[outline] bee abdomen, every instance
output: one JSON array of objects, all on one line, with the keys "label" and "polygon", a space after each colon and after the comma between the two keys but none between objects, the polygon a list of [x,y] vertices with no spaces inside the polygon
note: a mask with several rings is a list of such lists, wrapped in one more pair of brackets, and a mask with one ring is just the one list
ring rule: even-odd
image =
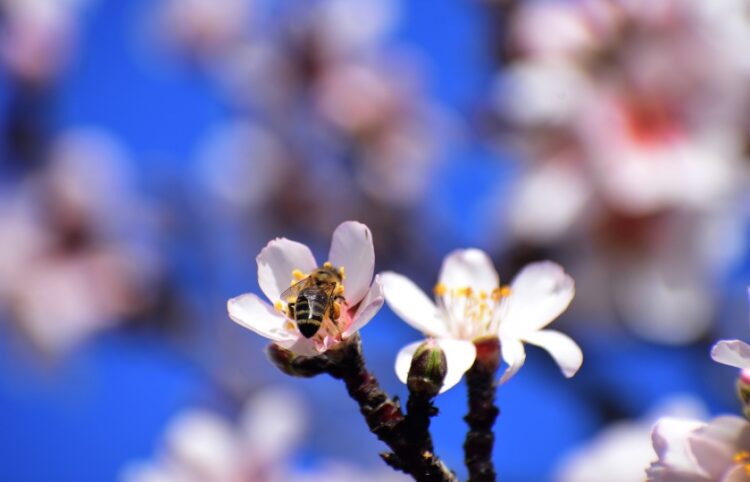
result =
[{"label": "bee abdomen", "polygon": [[295,304],[295,320],[300,331],[303,336],[310,338],[317,333],[323,321],[325,313],[325,297],[317,293],[301,293]]}]

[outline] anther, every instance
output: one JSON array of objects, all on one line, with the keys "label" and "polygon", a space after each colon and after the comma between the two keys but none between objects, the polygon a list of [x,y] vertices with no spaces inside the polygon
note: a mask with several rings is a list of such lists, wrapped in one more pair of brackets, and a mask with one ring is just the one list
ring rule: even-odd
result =
[{"label": "anther", "polygon": [[437,284],[436,284],[433,290],[435,295],[438,296],[442,296],[446,293],[447,289],[444,283],[439,283]]},{"label": "anther", "polygon": [[297,269],[296,269],[292,271],[292,275],[294,279],[294,280],[298,281],[301,280],[306,277],[304,273]]}]

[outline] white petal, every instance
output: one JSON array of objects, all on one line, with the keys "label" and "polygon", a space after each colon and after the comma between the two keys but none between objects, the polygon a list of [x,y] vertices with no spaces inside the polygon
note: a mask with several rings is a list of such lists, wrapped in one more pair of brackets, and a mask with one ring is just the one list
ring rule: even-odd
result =
[{"label": "white petal", "polygon": [[463,340],[447,339],[436,339],[437,344],[442,348],[446,356],[447,366],[448,369],[440,393],[444,392],[456,385],[461,379],[466,371],[470,369],[474,363],[476,356],[476,346],[471,342]]},{"label": "white petal", "polygon": [[427,335],[438,337],[447,336],[447,327],[436,305],[410,280],[404,276],[393,272],[385,272],[380,274],[380,278],[387,304],[400,318],[413,327]]},{"label": "white petal", "polygon": [[230,318],[237,323],[259,334],[276,342],[287,342],[296,340],[299,335],[286,329],[286,318],[280,314],[271,306],[263,301],[256,294],[245,294],[228,300],[227,307]]},{"label": "white petal", "polygon": [[314,270],[317,266],[314,256],[308,247],[300,243],[284,238],[278,238],[271,241],[264,247],[256,258],[258,269],[258,278],[260,287],[268,299],[274,302],[280,300],[280,294],[291,285],[293,278],[292,272],[296,269],[306,274]]},{"label": "white petal", "polygon": [[296,339],[285,341],[277,342],[278,345],[286,349],[299,356],[310,357],[319,355],[326,350],[324,349],[319,349],[314,340],[303,337],[305,336],[298,335]]},{"label": "white petal", "polygon": [[[464,373],[473,365],[476,355],[476,349],[473,343],[464,340],[444,339],[436,339],[436,343],[442,348],[446,356],[447,372],[440,393],[442,393],[454,386],[460,381]],[[412,360],[414,353],[424,340],[406,345],[397,355],[395,367],[396,373],[399,379],[402,383],[406,383]]]},{"label": "white petal", "polygon": [[355,333],[367,324],[380,309],[384,302],[384,297],[382,284],[378,275],[364,298],[359,305],[354,315],[352,324],[342,334],[345,339]]},{"label": "white petal", "polygon": [[499,329],[518,336],[523,333],[533,332],[546,326],[556,318],[568,307],[574,296],[575,291],[573,279],[565,273],[562,267],[552,262],[547,261],[529,264],[516,276],[512,283],[510,295],[504,299],[497,312],[502,318]]},{"label": "white petal", "polygon": [[345,296],[350,306],[354,306],[362,300],[368,291],[373,277],[375,260],[374,249],[371,232],[368,227],[361,223],[353,221],[348,221],[339,225],[333,233],[332,242],[329,255],[329,261],[337,268],[343,267],[345,272],[345,278],[343,283],[345,288]]},{"label": "white petal", "polygon": [[500,383],[502,384],[506,382],[519,371],[525,362],[526,354],[522,343],[519,339],[511,337],[501,337],[500,342],[502,358],[508,366],[500,379]]},{"label": "white petal", "polygon": [[[651,436],[653,446],[658,455],[658,461],[656,465],[662,469],[650,469],[659,476],[651,479],[660,481],[675,480],[669,477],[672,473],[683,474],[701,474],[705,475],[699,467],[690,450],[688,439],[691,433],[705,426],[703,422],[670,417],[662,417],[653,427]],[[686,475],[684,480],[688,480]]]},{"label": "white petal", "polygon": [[473,249],[457,250],[452,252],[444,259],[439,276],[439,282],[449,288],[457,288],[470,287],[478,291],[490,292],[499,286],[499,277],[489,256],[481,250]]},{"label": "white petal", "polygon": [[722,477],[721,482],[750,482],[750,474],[747,469],[745,465],[737,465]]},{"label": "white petal", "polygon": [[742,369],[750,368],[750,345],[738,340],[721,340],[714,345],[711,351],[711,357],[716,362]]},{"label": "white petal", "polygon": [[732,459],[735,454],[746,447],[742,442],[747,442],[748,422],[740,417],[732,416],[718,417],[702,428],[688,435],[688,441],[691,453],[700,467],[704,471],[714,480],[720,480],[727,468],[733,464]]},{"label": "white petal", "polygon": [[579,346],[569,336],[553,330],[544,330],[525,334],[523,340],[542,348],[550,354],[560,367],[565,377],[569,378],[576,374],[580,367],[583,361],[583,355]]}]

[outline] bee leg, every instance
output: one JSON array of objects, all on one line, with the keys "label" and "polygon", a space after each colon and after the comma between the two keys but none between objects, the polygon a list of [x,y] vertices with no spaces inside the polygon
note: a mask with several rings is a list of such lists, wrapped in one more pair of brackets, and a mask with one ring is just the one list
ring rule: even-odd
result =
[{"label": "bee leg", "polygon": [[341,313],[341,307],[338,301],[336,300],[331,303],[330,311],[329,315],[332,321],[338,321],[339,318]]},{"label": "bee leg", "polygon": [[287,304],[287,316],[292,319],[295,319],[295,302],[291,302]]}]

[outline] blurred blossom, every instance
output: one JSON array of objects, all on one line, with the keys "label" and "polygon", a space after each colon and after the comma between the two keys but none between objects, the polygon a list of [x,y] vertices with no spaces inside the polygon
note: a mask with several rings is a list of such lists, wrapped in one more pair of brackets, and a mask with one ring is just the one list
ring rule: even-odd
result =
[{"label": "blurred blossom", "polygon": [[[253,4],[252,22],[237,20],[249,16],[236,10],[229,13],[210,2],[191,0],[195,13],[180,2],[164,0],[164,12],[177,11],[180,15],[167,15],[171,23],[189,30],[191,35],[172,36],[189,53],[201,55],[202,47],[194,41],[218,37],[221,47],[212,52],[204,66],[215,79],[229,102],[253,119],[253,123],[280,142],[294,161],[292,170],[307,173],[297,195],[307,192],[312,204],[329,189],[328,174],[320,182],[318,174],[330,169],[338,176],[350,176],[354,188],[375,202],[396,208],[413,205],[423,198],[433,169],[454,128],[450,115],[426,96],[420,77],[419,59],[404,47],[392,44],[389,37],[399,17],[398,3],[392,1],[358,0],[326,0],[273,7],[263,2]],[[234,162],[235,169],[255,172],[254,161],[247,159],[245,168]],[[222,16],[201,13],[204,8],[222,10]],[[242,0],[222,0],[235,7],[248,4]],[[181,16],[194,16],[196,22],[179,20]],[[249,145],[258,138],[250,134],[245,142]],[[341,204],[329,199],[328,206]]]},{"label": "blurred blossom", "polygon": [[235,424],[220,415],[204,409],[191,409],[179,414],[167,428],[160,453],[150,462],[132,463],[124,468],[121,479],[125,482],[211,482],[276,481],[289,480],[285,474],[287,461],[306,430],[306,414],[304,402],[294,393],[284,389],[268,388],[259,392],[248,401],[241,413],[239,422]]},{"label": "blurred blossom", "polygon": [[[702,335],[711,321],[714,301],[707,284],[737,255],[743,243],[737,244],[739,223],[726,220],[728,213],[737,217],[747,179],[746,158],[750,71],[747,56],[741,53],[750,39],[750,12],[745,2],[725,0],[710,3],[667,1],[652,6],[649,2],[584,0],[572,2],[551,0],[520,3],[511,25],[512,57],[498,78],[494,99],[507,138],[529,160],[510,200],[501,200],[514,239],[542,247],[577,246],[572,272],[598,271],[604,278],[589,286],[581,275],[582,285],[593,292],[611,289],[600,297],[612,299],[619,314],[638,334],[659,342],[686,343]],[[715,245],[705,246],[699,238],[721,227],[719,237],[732,240],[720,259]],[[591,239],[581,251],[581,238]]]},{"label": "blurred blossom", "polygon": [[310,471],[291,474],[286,482],[349,482],[353,481],[372,482],[402,482],[412,480],[409,476],[400,473],[388,468],[370,469],[366,470],[346,463],[335,461],[327,461],[320,467]]},{"label": "blurred blossom", "polygon": [[149,234],[153,229],[146,205],[134,194],[124,155],[115,141],[102,132],[81,129],[68,131],[54,141],[46,167],[36,173],[16,190],[7,192],[0,203],[7,214],[0,221],[0,239],[7,254],[0,261],[5,268],[0,276],[1,303],[23,330],[40,349],[53,353],[63,351],[84,340],[88,335],[138,314],[152,302],[160,268]]},{"label": "blurred blossom", "polygon": [[654,462],[648,471],[648,480],[654,482],[684,481],[699,482],[737,482],[750,480],[750,423],[743,418],[735,416],[720,416],[706,423],[677,418],[664,418],[657,423],[653,431],[653,444],[658,456],[658,461]]},{"label": "blurred blossom", "polygon": [[668,416],[701,419],[707,416],[706,410],[697,399],[686,396],[676,396],[661,403],[641,419],[613,422],[592,439],[563,458],[556,471],[554,479],[559,482],[598,482],[602,480],[602,474],[606,474],[607,480],[613,482],[641,482],[645,479],[647,467],[658,457],[651,443],[651,432],[654,424],[658,418]]},{"label": "blurred blossom", "polygon": [[217,128],[204,139],[198,151],[196,178],[223,206],[243,211],[261,207],[280,190],[285,187],[285,172],[288,159],[286,150],[279,139],[275,137],[273,132],[259,125],[246,121],[236,121]]},{"label": "blurred blossom", "polygon": [[160,3],[156,27],[159,35],[173,47],[186,53],[189,57],[199,60],[211,62],[225,51],[244,39],[252,29],[257,0],[162,0]]},{"label": "blurred blossom", "polygon": [[[393,272],[385,272],[380,275],[387,304],[406,322],[433,339],[445,354],[448,370],[440,392],[446,391],[457,384],[474,363],[477,355],[475,343],[485,337],[497,337],[500,341],[502,356],[508,366],[501,378],[500,383],[507,381],[524,365],[526,356],[523,342],[536,345],[546,350],[556,361],[566,377],[572,377],[579,369],[583,360],[581,350],[573,340],[558,331],[544,329],[568,307],[575,293],[574,282],[559,265],[551,262],[542,262],[529,265],[520,272],[509,286],[501,287],[498,275],[488,256],[477,248],[454,251],[445,258],[434,293],[436,302],[432,302],[414,283],[404,276]],[[423,341],[406,345],[398,354],[395,367],[399,379],[405,384],[416,351]]]},{"label": "blurred blossom", "polygon": [[66,66],[76,39],[78,18],[86,0],[1,0],[0,5],[0,54],[7,68],[22,82],[37,86],[47,84]]}]

